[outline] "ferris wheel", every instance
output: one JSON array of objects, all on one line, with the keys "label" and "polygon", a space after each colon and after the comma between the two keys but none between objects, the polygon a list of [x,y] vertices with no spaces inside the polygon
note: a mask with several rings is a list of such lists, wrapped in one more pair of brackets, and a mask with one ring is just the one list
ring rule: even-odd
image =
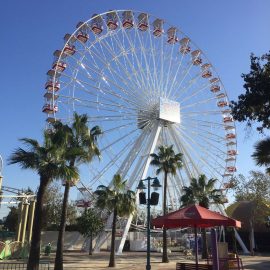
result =
[{"label": "ferris wheel", "polygon": [[150,154],[156,151],[159,145],[173,145],[176,153],[183,152],[183,167],[175,176],[168,179],[168,201],[170,209],[178,209],[183,186],[188,186],[191,178],[203,174],[210,178],[218,178],[218,188],[225,189],[231,185],[229,181],[236,169],[236,134],[234,121],[231,115],[227,94],[222,83],[213,66],[202,51],[181,31],[164,20],[145,13],[128,10],[116,10],[96,15],[86,21],[78,23],[74,32],[64,35],[64,46],[54,52],[54,60],[50,69],[47,73],[48,78],[45,87],[45,104],[42,110],[47,116],[48,125],[57,119],[63,122],[71,122],[74,112],[88,114],[91,126],[98,125],[105,131],[98,144],[102,154],[102,160],[93,162],[89,169],[91,175],[89,185],[93,188],[101,184],[109,184],[114,174],[119,173],[127,180],[130,188],[135,190],[139,180],[155,173],[155,169],[150,166]]}]

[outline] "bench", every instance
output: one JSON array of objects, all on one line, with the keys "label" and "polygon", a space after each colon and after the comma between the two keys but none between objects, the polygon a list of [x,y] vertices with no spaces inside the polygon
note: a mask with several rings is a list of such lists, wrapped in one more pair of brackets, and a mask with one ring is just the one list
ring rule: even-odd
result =
[{"label": "bench", "polygon": [[195,263],[176,263],[176,270],[211,270],[213,269],[213,265],[205,264],[200,264],[196,265]]}]

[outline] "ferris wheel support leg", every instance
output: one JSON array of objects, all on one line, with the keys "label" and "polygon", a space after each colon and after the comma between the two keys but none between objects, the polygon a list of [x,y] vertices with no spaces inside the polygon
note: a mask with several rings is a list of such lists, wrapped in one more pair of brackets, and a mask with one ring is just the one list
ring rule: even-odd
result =
[{"label": "ferris wheel support leg", "polygon": [[[234,230],[236,239],[241,247],[245,255],[246,254],[250,254],[250,252],[245,245],[240,236],[236,230],[234,227]],[[219,209],[223,215],[227,216],[226,212],[225,211],[223,206],[219,205],[217,205]]]},{"label": "ferris wheel support leg", "polygon": [[[127,156],[127,157],[122,163],[117,172],[118,173],[124,178],[126,175],[128,171],[128,167],[127,164],[132,164],[137,155],[137,151],[136,150],[140,149],[143,142],[149,131],[147,130],[146,130],[142,132],[142,133],[135,144],[134,145]],[[104,230],[97,238],[97,240],[94,249],[94,253],[97,252],[99,252],[101,247],[105,242],[109,235],[109,233],[105,231]],[[113,216],[111,213],[108,218],[105,226],[105,230],[110,230],[112,225]]]},{"label": "ferris wheel support leg", "polygon": [[[154,135],[151,143],[151,147],[147,155],[148,155],[145,166],[144,167],[142,175],[142,179],[144,179],[145,178],[148,171],[149,166],[151,161],[151,157],[150,154],[153,153],[156,147],[159,136],[160,135],[161,127],[157,121],[156,126],[153,130],[154,131],[153,134]],[[133,216],[133,214],[131,214],[128,219],[127,221],[124,229],[122,238],[121,238],[117,252],[117,254],[121,254],[126,240],[131,223]],[[138,197],[139,192],[136,192],[136,197]]]}]

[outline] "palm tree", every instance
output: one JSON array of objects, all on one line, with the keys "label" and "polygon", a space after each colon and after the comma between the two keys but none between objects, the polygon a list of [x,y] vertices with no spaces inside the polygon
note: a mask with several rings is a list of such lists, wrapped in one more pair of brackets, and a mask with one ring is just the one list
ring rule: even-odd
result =
[{"label": "palm tree", "polygon": [[136,208],[136,197],[134,192],[127,189],[126,181],[128,180],[122,181],[121,175],[117,174],[113,177],[112,185],[108,186],[100,185],[94,193],[96,196],[96,206],[101,209],[105,209],[109,210],[109,212],[113,213],[112,231],[111,242],[111,250],[110,254],[109,267],[115,267],[115,242],[116,226],[117,216],[123,217],[128,215],[134,212]]},{"label": "palm tree", "polygon": [[[101,130],[97,125],[90,130],[87,125],[88,121],[88,117],[86,114],[80,115],[74,112],[74,121],[70,127],[59,122],[54,123],[55,133],[57,134],[55,142],[60,148],[64,148],[64,154],[67,161],[70,167],[75,168],[77,164],[83,163],[87,163],[91,161],[95,156],[100,157],[100,152],[96,144],[98,136],[102,134]],[[55,270],[63,270],[63,257],[64,235],[66,223],[67,211],[69,192],[72,181],[65,181],[65,186],[61,217],[59,232],[58,237],[56,254],[55,261]]]},{"label": "palm tree", "polygon": [[[163,205],[163,214],[164,216],[167,212],[167,202],[166,204],[167,196],[167,182],[168,174],[170,174],[175,175],[178,168],[180,168],[183,166],[182,159],[182,153],[175,154],[174,150],[173,149],[173,145],[170,146],[160,146],[158,149],[158,154],[151,154],[152,159],[151,164],[152,165],[158,168],[156,171],[157,174],[164,173]],[[163,251],[162,262],[169,262],[167,251],[167,235],[166,230],[167,229],[163,228]]]},{"label": "palm tree", "polygon": [[[220,190],[216,189],[215,188],[215,184],[217,180],[218,179],[212,179],[212,178],[207,181],[207,179],[205,175],[199,175],[198,179],[194,178],[191,178],[189,187],[185,186],[183,188],[184,195],[181,198],[182,206],[186,206],[194,204],[198,204],[203,207],[208,209],[210,207],[210,203],[222,204],[222,195],[220,194]],[[202,258],[207,258],[208,256],[207,244],[206,237],[206,230],[202,228],[203,247],[202,254]]]},{"label": "palm tree", "polygon": [[270,137],[268,137],[263,140],[260,141],[255,144],[255,150],[252,156],[256,162],[258,166],[266,166],[268,167],[266,170],[267,173],[270,174]]},{"label": "palm tree", "polygon": [[13,152],[9,159],[9,164],[19,163],[22,169],[30,169],[36,171],[39,175],[40,179],[40,183],[37,194],[37,199],[34,217],[34,222],[32,234],[32,239],[28,261],[27,270],[36,270],[39,268],[40,250],[41,230],[43,215],[44,194],[49,183],[54,179],[66,177],[66,179],[70,179],[78,177],[78,172],[75,168],[68,165],[66,163],[63,159],[63,151],[52,143],[51,134],[45,131],[44,134],[44,142],[42,146],[36,140],[28,138],[19,139],[26,145],[27,149],[19,148]]}]

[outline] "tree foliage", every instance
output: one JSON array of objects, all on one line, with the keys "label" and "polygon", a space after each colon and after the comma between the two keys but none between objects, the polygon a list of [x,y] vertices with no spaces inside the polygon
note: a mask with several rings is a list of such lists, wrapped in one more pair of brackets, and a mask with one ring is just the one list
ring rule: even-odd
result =
[{"label": "tree foliage", "polygon": [[[168,174],[176,175],[177,169],[180,169],[183,165],[182,158],[183,154],[181,153],[175,154],[174,150],[173,149],[173,145],[169,146],[165,146],[161,145],[158,149],[158,154],[154,153],[150,155],[152,159],[150,164],[156,167],[157,167],[156,174],[164,173],[163,190],[163,214],[164,216],[167,212],[167,182]],[[162,262],[169,262],[169,261],[167,253],[167,235],[166,230],[167,229],[163,228],[163,249]]]},{"label": "tree foliage", "polygon": [[111,251],[110,256],[109,267],[115,267],[115,244],[116,226],[117,216],[123,217],[128,215],[134,212],[136,208],[136,197],[134,192],[127,189],[127,180],[122,181],[121,175],[117,174],[113,176],[112,185],[108,186],[100,185],[94,193],[96,197],[96,206],[102,210],[106,209],[113,214],[112,230],[111,245]]},{"label": "tree foliage", "polygon": [[252,156],[254,159],[257,165],[262,166],[267,166],[266,171],[269,175],[270,173],[270,137],[268,137],[260,141],[258,141],[255,145],[255,150]]},{"label": "tree foliage", "polygon": [[238,101],[231,101],[232,114],[235,120],[242,122],[247,122],[247,126],[251,126],[254,121],[261,124],[257,128],[258,132],[263,132],[264,129],[269,129],[270,127],[270,64],[270,52],[265,54],[260,57],[258,57],[253,54],[252,53],[250,57],[251,63],[250,68],[250,72],[246,74],[242,74],[242,78],[244,79],[244,87],[246,91],[245,93],[238,96]]},{"label": "tree foliage", "polygon": [[203,207],[208,208],[210,207],[210,203],[222,204],[222,196],[219,191],[219,190],[215,188],[215,184],[217,181],[217,179],[210,178],[208,181],[205,175],[201,175],[197,178],[192,178],[190,181],[190,186],[184,186],[183,189],[184,194],[182,196],[180,200],[181,200],[182,206],[186,206],[194,204],[198,204]]},{"label": "tree foliage", "polygon": [[8,208],[10,209],[10,210],[7,216],[5,217],[4,222],[4,226],[8,231],[15,232],[18,225],[18,216],[19,216],[18,212],[18,208],[14,206],[12,206]]}]

